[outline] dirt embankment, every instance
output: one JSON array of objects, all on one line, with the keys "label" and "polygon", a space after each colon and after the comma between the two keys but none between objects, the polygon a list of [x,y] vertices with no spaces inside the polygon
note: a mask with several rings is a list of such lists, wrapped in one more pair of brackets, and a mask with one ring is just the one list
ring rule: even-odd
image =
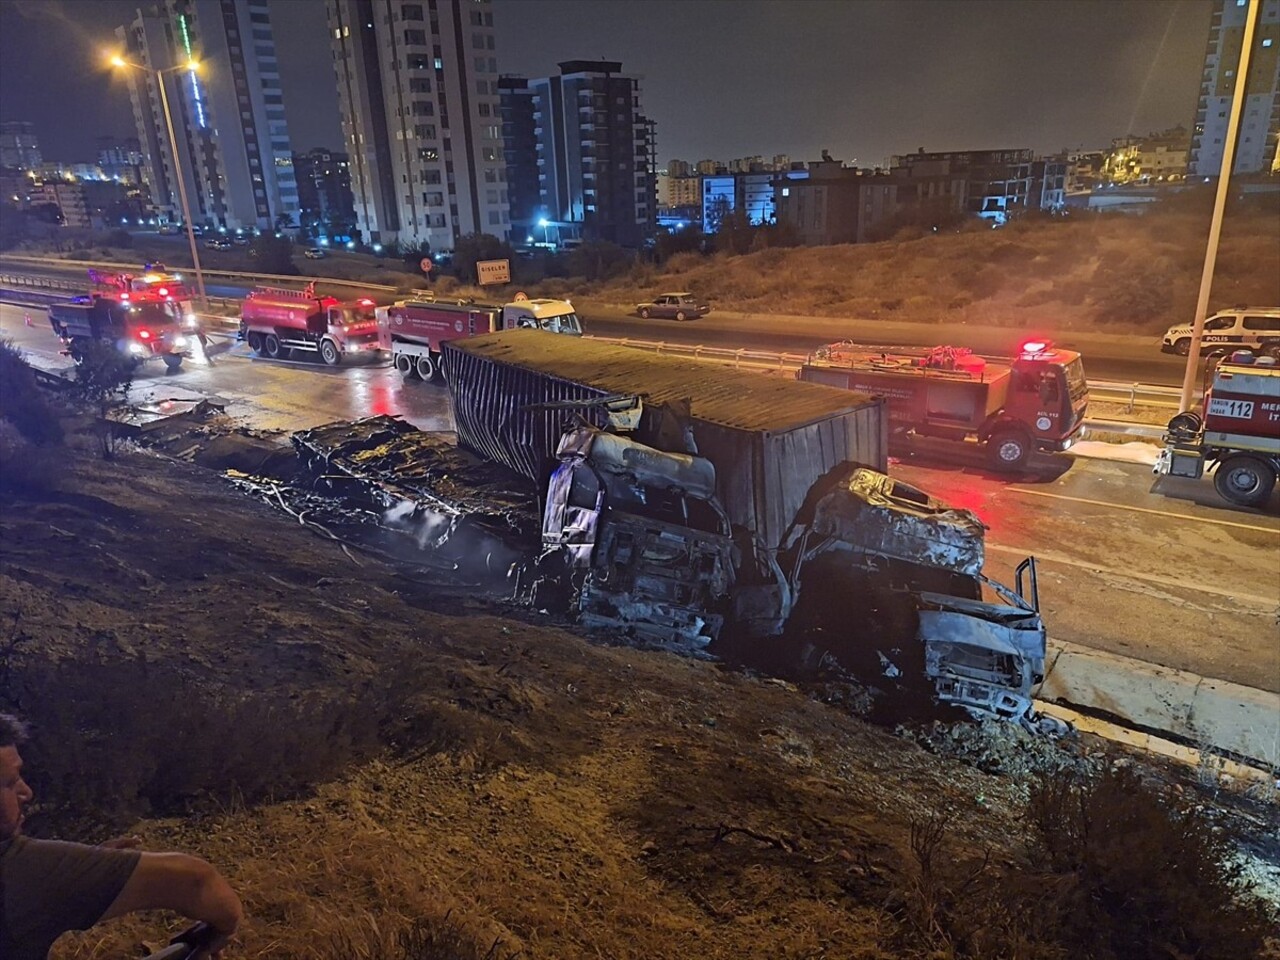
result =
[{"label": "dirt embankment", "polygon": [[[1030,777],[990,776],[859,721],[841,702],[851,693],[838,685],[806,691],[695,660],[590,641],[564,627],[473,600],[464,584],[446,584],[344,549],[265,504],[246,500],[213,472],[132,450],[113,463],[61,448],[46,484],[0,491],[0,608],[9,623],[2,662],[5,699],[41,722],[27,755],[35,790],[54,803],[32,819],[33,833],[72,816],[102,837],[107,817],[190,808],[192,816],[137,823],[149,846],[190,848],[218,862],[241,891],[251,918],[234,956],[257,958],[710,958],[1054,957],[1069,881],[1035,860],[1025,806]],[[132,918],[62,943],[58,959],[130,955],[139,939],[157,940],[162,918]],[[1042,772],[1101,751],[1078,743],[1027,765]],[[1042,749],[1014,738],[1008,756],[1032,758]],[[1034,950],[1009,952],[1013,936],[1033,937]]]}]

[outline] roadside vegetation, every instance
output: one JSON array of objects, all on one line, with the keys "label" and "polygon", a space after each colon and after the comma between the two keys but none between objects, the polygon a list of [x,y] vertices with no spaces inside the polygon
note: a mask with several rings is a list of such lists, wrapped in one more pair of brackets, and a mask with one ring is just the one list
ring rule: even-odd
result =
[{"label": "roadside vegetation", "polygon": [[[465,587],[355,556],[236,491],[216,473],[130,445],[106,462],[87,438],[90,408],[44,393],[13,348],[0,345],[0,433],[52,458],[38,485],[0,476],[0,707],[28,717],[36,734],[24,753],[39,802],[28,826],[37,835],[99,839],[129,828],[152,849],[187,848],[219,863],[239,890],[251,915],[236,957],[323,960],[643,960],[834,957],[868,960],[1146,960],[1280,957],[1275,910],[1252,893],[1235,858],[1235,827],[1193,778],[1125,757],[1096,742],[1049,743],[1007,725],[954,725],[951,742],[1001,744],[999,773],[956,759],[965,753],[870,726],[856,715],[857,693],[834,683],[798,688],[656,651],[591,642],[562,623],[481,602]],[[180,926],[172,917],[129,918],[59,944],[53,960],[123,957]],[[183,445],[235,438],[236,422],[184,434]]]}]

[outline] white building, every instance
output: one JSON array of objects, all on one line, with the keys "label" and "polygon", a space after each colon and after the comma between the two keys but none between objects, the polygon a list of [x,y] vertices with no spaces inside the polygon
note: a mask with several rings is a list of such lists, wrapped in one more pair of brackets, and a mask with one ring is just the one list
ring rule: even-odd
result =
[{"label": "white building", "polygon": [[[154,71],[161,70],[171,114],[194,223],[229,229],[272,229],[282,222],[297,223],[298,197],[267,0],[167,0],[161,5],[138,11],[133,22],[116,30],[125,47],[124,58],[147,69],[126,69],[147,182],[154,206],[171,221],[181,220],[180,199],[160,92]],[[201,65],[198,72],[171,69],[194,59]]]},{"label": "white building", "polygon": [[428,244],[434,250],[452,250],[458,236],[476,232],[507,236],[509,216],[492,9],[488,0],[325,0],[358,225],[366,242]]},{"label": "white building", "polygon": [[[1217,0],[1212,15],[1199,100],[1194,122],[1187,170],[1189,175],[1215,177],[1220,173],[1228,124],[1236,82],[1248,6],[1246,0]],[[1280,0],[1262,0],[1251,53],[1245,100],[1236,147],[1233,174],[1268,173],[1277,162],[1277,135],[1280,130]]]}]

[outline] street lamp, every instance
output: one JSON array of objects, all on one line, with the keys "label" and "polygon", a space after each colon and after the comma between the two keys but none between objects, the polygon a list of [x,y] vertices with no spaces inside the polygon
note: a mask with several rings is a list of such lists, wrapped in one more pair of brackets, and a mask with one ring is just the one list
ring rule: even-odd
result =
[{"label": "street lamp", "polygon": [[118,68],[130,68],[154,74],[155,81],[159,89],[174,166],[174,175],[178,183],[182,211],[197,284],[198,303],[201,309],[208,310],[208,303],[205,285],[193,228],[192,217],[182,172],[178,146],[163,77],[165,73],[181,71],[198,73],[199,63],[193,59],[179,65],[154,70],[126,60],[117,55],[110,58],[111,65]]}]

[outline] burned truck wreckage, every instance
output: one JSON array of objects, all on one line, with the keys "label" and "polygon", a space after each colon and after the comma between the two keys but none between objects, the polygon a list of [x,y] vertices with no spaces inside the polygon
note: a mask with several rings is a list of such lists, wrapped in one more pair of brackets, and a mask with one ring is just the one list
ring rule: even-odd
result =
[{"label": "burned truck wreckage", "polygon": [[453,400],[458,443],[387,416],[333,424],[294,434],[294,443],[313,484],[461,568],[480,573],[517,601],[575,616],[582,624],[684,652],[768,649],[770,662],[835,662],[858,677],[894,678],[975,715],[1028,721],[1032,689],[1044,676],[1045,634],[1038,612],[1033,561],[1020,566],[1016,591],[983,578],[983,525],[968,511],[953,509],[886,475],[886,427],[882,401],[841,390],[659,356],[590,341],[515,330],[444,344],[441,363]]}]

